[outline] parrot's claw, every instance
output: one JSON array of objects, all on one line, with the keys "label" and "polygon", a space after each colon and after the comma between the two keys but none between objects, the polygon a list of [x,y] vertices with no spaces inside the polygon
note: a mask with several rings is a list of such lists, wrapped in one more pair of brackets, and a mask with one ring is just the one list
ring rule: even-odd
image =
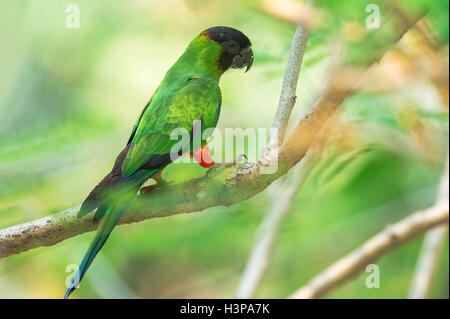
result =
[{"label": "parrot's claw", "polygon": [[159,187],[159,185],[158,184],[154,184],[149,186],[143,187],[140,189],[140,193],[141,195],[144,194],[148,193],[155,189]]},{"label": "parrot's claw", "polygon": [[155,184],[143,187],[140,190],[140,194],[145,194],[150,192],[156,189],[161,189],[167,187],[172,184],[174,183],[172,182],[168,182],[161,178],[158,178],[157,183]]},{"label": "parrot's claw", "polygon": [[244,154],[240,154],[240,155],[236,157],[233,161],[229,162],[223,163],[225,166],[226,167],[232,166],[244,160],[245,159],[247,160],[248,159],[246,155]]},{"label": "parrot's claw", "polygon": [[242,161],[244,160],[242,159],[248,159],[246,155],[244,154],[242,154],[238,156],[233,160],[229,162],[221,163],[216,163],[209,167],[213,170],[218,170],[232,166]]}]

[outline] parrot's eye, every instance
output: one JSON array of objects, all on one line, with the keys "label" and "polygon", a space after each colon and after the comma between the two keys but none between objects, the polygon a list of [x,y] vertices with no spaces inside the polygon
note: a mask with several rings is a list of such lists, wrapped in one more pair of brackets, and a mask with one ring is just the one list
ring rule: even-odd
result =
[{"label": "parrot's eye", "polygon": [[231,40],[232,41],[228,41],[222,44],[225,49],[228,53],[235,54],[237,54],[239,51],[239,46],[235,41]]}]

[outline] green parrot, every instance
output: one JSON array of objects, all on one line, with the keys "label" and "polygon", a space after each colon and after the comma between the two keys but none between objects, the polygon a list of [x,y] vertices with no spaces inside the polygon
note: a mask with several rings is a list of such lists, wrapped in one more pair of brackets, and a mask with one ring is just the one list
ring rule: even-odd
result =
[{"label": "green parrot", "polygon": [[[151,191],[154,185],[140,189],[145,181],[152,177],[161,186],[164,182],[161,178],[161,170],[187,151],[204,167],[215,165],[210,156],[206,141],[209,132],[217,125],[221,104],[221,91],[219,87],[219,78],[230,68],[245,68],[247,72],[253,64],[253,54],[250,41],[247,36],[234,28],[218,26],[206,29],[193,39],[183,54],[169,70],[140,115],[138,120],[125,147],[118,156],[111,171],[90,193],[81,206],[77,217],[81,218],[96,209],[94,220],[103,219],[94,238],[85,255],[64,297],[68,297],[79,283],[96,256],[105,243],[111,232],[139,192]],[[174,152],[173,147],[178,141],[171,139],[172,132],[181,128],[193,135],[196,131],[202,139],[198,148],[191,141],[189,146]]]}]

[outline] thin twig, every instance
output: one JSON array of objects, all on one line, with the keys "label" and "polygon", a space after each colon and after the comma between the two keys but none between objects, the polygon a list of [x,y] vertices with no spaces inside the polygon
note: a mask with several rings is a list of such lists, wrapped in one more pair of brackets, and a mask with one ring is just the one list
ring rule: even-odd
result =
[{"label": "thin twig", "polygon": [[[444,226],[429,231],[425,236],[409,292],[409,299],[421,299],[428,298],[430,294],[432,281],[437,270],[438,263],[448,226]],[[422,45],[419,51],[415,53],[421,63],[422,69],[434,85],[441,97],[443,109],[448,112],[449,92],[449,88],[448,61],[441,55],[443,54],[428,27],[425,20],[418,23],[416,28],[420,31]],[[446,166],[440,184],[436,201],[449,200],[449,159],[447,154]]]},{"label": "thin twig", "polygon": [[252,298],[259,286],[271,258],[274,246],[283,223],[291,210],[293,200],[298,191],[304,183],[317,157],[312,154],[310,150],[303,160],[294,168],[285,179],[281,179],[274,187],[273,192],[273,200],[271,206],[256,233],[254,247],[253,247],[236,294],[236,298],[243,299]]},{"label": "thin twig", "polygon": [[447,200],[425,210],[417,212],[400,221],[393,225],[387,227],[381,232],[374,236],[349,254],[338,261],[321,273],[313,278],[309,283],[297,290],[290,298],[318,298],[339,285],[362,271],[365,267],[395,248],[423,234],[427,231],[435,227],[448,224],[449,218],[449,204]]},{"label": "thin twig", "polygon": [[[437,269],[437,265],[444,241],[445,235],[448,229],[447,225],[430,230],[425,236],[412,282],[409,294],[409,299],[423,299],[429,297],[432,281]],[[446,167],[440,183],[436,202],[448,201],[449,197],[449,162],[447,157]]]},{"label": "thin twig", "polygon": [[[282,222],[290,209],[293,197],[302,183],[303,178],[302,173],[303,168],[306,158],[301,161],[301,162],[288,177],[292,177],[280,181],[275,187],[279,198],[273,200],[272,205],[262,223],[257,233],[254,246],[251,253],[236,294],[236,298],[251,298],[258,287],[269,261],[272,249],[276,240]],[[310,31],[305,22],[301,20],[298,24],[291,44],[291,48],[286,68],[278,107],[273,124],[273,128],[278,129],[278,139],[276,142],[273,135],[270,136],[268,145],[275,143],[281,144],[286,131],[291,113],[296,101],[296,93],[299,74]],[[308,3],[308,7],[312,4]]]},{"label": "thin twig", "polygon": [[[299,75],[304,55],[310,32],[310,29],[306,21],[300,20],[298,24],[293,38],[291,43],[291,47],[287,63],[278,106],[272,126],[273,128],[278,129],[278,139],[277,144],[281,145],[285,135],[291,113],[296,101],[296,94]],[[314,1],[309,1],[304,8],[306,12],[312,12],[311,7],[311,3]],[[275,143],[274,136],[270,136],[269,145]]]}]

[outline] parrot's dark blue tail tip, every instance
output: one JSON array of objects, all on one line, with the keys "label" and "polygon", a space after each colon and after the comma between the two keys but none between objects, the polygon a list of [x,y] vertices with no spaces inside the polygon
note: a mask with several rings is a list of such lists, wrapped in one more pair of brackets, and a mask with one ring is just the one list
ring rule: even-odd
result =
[{"label": "parrot's dark blue tail tip", "polygon": [[69,287],[66,292],[63,298],[63,299],[67,299],[70,295],[74,289],[73,287]]}]

